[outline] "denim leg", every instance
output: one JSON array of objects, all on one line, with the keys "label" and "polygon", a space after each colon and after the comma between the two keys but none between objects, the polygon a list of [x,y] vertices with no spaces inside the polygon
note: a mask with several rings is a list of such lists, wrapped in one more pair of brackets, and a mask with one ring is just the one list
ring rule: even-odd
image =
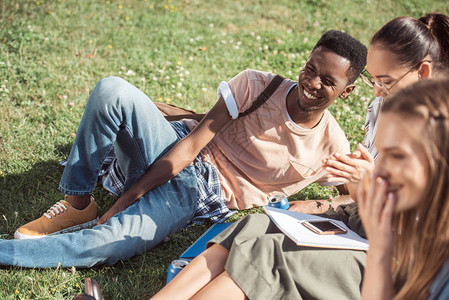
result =
[{"label": "denim leg", "polygon": [[[122,259],[127,259],[157,245],[163,238],[185,226],[190,222],[195,210],[198,191],[195,168],[190,165],[169,181],[147,193],[124,211],[111,218],[107,223],[77,232],[45,237],[34,240],[0,240],[0,265],[14,265],[26,267],[55,267],[59,264],[66,266],[88,267],[103,263],[110,265]],[[99,82],[89,99],[60,184],[60,190],[67,194],[82,195],[91,192],[96,182],[99,169],[109,150],[114,146],[120,166],[126,178],[125,188],[130,186],[146,169],[153,162],[175,144],[178,138],[175,131],[159,112],[152,102],[139,90],[120,78],[108,78]]]},{"label": "denim leg", "polygon": [[109,77],[100,81],[92,92],[88,101],[60,182],[60,189],[63,193],[71,195],[83,195],[91,193],[95,186],[102,163],[111,148],[114,147],[120,167],[126,179],[125,190],[131,186],[145,171],[150,165],[172,147],[177,141],[176,133],[149,98],[141,91],[121,78],[115,77]]},{"label": "denim leg", "polygon": [[196,208],[197,188],[194,166],[189,166],[167,183],[154,189],[124,211],[114,216],[105,224],[71,233],[49,236],[34,240],[0,240],[0,265],[12,265],[26,267],[55,267],[59,264],[64,267],[89,267],[100,264],[112,265],[121,260],[125,260],[157,245],[167,236],[186,226],[190,221]]}]

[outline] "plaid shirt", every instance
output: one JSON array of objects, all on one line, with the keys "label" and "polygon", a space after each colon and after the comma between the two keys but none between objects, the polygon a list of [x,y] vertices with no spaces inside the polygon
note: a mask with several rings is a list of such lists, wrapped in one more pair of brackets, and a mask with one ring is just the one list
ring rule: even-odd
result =
[{"label": "plaid shirt", "polygon": [[[229,210],[222,196],[222,191],[219,179],[213,165],[207,162],[203,162],[199,154],[193,162],[196,173],[198,188],[198,192],[197,207],[191,223],[199,225],[203,223],[207,220],[217,223],[223,222],[235,212]],[[104,188],[114,195],[118,197],[123,194],[125,178],[119,167],[114,151],[112,150],[107,156],[102,165],[99,176]],[[190,132],[185,123],[180,121],[169,122],[175,130],[180,139],[186,136]]]}]

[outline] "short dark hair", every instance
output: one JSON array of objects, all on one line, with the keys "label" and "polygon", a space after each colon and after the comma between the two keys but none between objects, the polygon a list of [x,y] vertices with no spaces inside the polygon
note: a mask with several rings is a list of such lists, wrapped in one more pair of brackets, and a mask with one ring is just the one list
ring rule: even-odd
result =
[{"label": "short dark hair", "polygon": [[348,34],[344,32],[335,30],[330,30],[323,34],[319,40],[314,47],[312,51],[313,52],[320,47],[324,47],[340,56],[345,58],[350,61],[350,67],[347,72],[348,80],[348,84],[352,84],[357,78],[366,66],[367,52],[367,48],[360,42]]}]

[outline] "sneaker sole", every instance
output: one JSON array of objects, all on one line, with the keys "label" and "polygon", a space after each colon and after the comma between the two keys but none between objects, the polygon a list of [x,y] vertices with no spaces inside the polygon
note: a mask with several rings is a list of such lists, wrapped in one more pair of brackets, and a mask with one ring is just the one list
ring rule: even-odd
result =
[{"label": "sneaker sole", "polygon": [[14,239],[38,239],[43,237],[56,235],[58,234],[74,232],[79,230],[93,227],[97,222],[99,219],[97,216],[97,218],[88,222],[70,227],[50,234],[44,235],[39,235],[37,236],[33,235],[29,235],[23,234],[16,230],[14,234]]}]

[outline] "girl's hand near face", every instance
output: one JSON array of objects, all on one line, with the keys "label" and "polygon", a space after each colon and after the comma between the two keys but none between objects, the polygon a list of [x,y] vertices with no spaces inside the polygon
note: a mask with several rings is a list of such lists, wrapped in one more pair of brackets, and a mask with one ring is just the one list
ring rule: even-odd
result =
[{"label": "girl's hand near face", "polygon": [[392,225],[392,220],[395,204],[395,200],[391,192],[387,193],[387,182],[383,179],[379,177],[373,179],[371,174],[366,174],[358,187],[358,209],[370,246],[370,250],[379,250],[386,253],[391,258],[391,253],[393,240]]},{"label": "girl's hand near face", "polygon": [[392,219],[395,206],[395,200],[392,193],[387,193],[387,182],[383,179],[379,177],[373,179],[372,174],[366,174],[358,187],[358,205],[359,212],[369,243],[369,247],[362,290],[362,299],[392,299],[393,292],[391,272],[391,265],[393,245]]},{"label": "girl's hand near face", "polygon": [[350,154],[334,154],[322,161],[324,169],[329,172],[327,180],[330,182],[355,183],[360,182],[364,173],[371,172],[374,168],[374,158],[368,150],[362,144],[358,144],[358,149]]}]

